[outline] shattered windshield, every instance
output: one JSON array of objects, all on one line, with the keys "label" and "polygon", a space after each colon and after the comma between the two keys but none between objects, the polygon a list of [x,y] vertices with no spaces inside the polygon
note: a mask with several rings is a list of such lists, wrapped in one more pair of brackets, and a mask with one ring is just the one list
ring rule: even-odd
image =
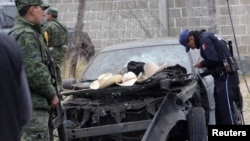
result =
[{"label": "shattered windshield", "polygon": [[178,64],[184,66],[187,70],[188,73],[191,73],[191,62],[187,52],[186,53],[182,46],[178,45],[161,45],[159,46],[151,46],[140,48],[122,49],[113,51],[105,52],[98,54],[91,63],[86,70],[84,74],[84,79],[92,80],[98,78],[99,75],[104,73],[108,73],[109,72],[115,74],[119,73],[126,68],[127,65],[129,61],[147,62],[152,61],[160,65],[166,62],[167,62],[168,66],[172,66]]},{"label": "shattered windshield", "polygon": [[14,26],[15,20],[16,14],[17,16],[17,11],[15,5],[7,4],[1,4],[0,7],[0,29],[5,28],[12,28],[10,27]]}]

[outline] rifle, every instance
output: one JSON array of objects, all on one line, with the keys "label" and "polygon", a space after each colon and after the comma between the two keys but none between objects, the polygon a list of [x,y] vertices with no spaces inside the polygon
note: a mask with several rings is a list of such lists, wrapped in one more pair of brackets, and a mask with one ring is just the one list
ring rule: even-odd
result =
[{"label": "rifle", "polygon": [[59,93],[57,81],[57,77],[55,68],[53,59],[49,51],[47,51],[48,57],[48,61],[47,63],[49,71],[51,75],[51,82],[55,89],[56,93],[57,96],[59,100],[59,104],[57,105],[56,109],[51,109],[50,112],[49,124],[50,140],[53,141],[53,130],[56,129],[57,129],[58,133],[58,136],[60,141],[66,141],[66,135],[64,126],[63,122],[63,118],[64,114],[61,103],[62,99],[62,95]]}]

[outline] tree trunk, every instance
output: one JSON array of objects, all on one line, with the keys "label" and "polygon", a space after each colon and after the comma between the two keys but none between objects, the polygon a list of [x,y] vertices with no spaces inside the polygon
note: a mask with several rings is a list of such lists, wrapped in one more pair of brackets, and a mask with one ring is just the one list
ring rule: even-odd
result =
[{"label": "tree trunk", "polygon": [[73,45],[73,50],[71,54],[70,72],[69,70],[70,76],[72,76],[74,78],[75,78],[76,72],[77,61],[78,61],[80,50],[82,43],[83,31],[82,33],[83,29],[83,20],[85,8],[86,3],[85,0],[79,0],[78,12],[78,16],[77,21],[75,28],[74,37],[75,42],[73,43],[74,47]]}]

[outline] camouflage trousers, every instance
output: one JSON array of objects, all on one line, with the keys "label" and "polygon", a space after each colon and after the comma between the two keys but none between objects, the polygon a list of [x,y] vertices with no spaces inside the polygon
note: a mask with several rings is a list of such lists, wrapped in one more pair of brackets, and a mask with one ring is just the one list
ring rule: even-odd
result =
[{"label": "camouflage trousers", "polygon": [[48,126],[49,114],[47,110],[33,110],[33,113],[32,118],[30,122],[24,129],[22,133],[22,136],[21,141],[49,141],[49,130]]}]

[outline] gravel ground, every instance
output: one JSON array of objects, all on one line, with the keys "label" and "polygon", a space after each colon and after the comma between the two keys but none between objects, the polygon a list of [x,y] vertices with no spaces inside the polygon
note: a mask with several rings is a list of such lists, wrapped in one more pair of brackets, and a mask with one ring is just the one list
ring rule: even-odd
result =
[{"label": "gravel ground", "polygon": [[[240,85],[241,91],[243,98],[243,112],[245,124],[250,125],[250,92],[249,94],[250,86],[250,75],[247,75],[243,77],[243,75],[240,75]],[[248,89],[247,87],[248,85]]]}]

